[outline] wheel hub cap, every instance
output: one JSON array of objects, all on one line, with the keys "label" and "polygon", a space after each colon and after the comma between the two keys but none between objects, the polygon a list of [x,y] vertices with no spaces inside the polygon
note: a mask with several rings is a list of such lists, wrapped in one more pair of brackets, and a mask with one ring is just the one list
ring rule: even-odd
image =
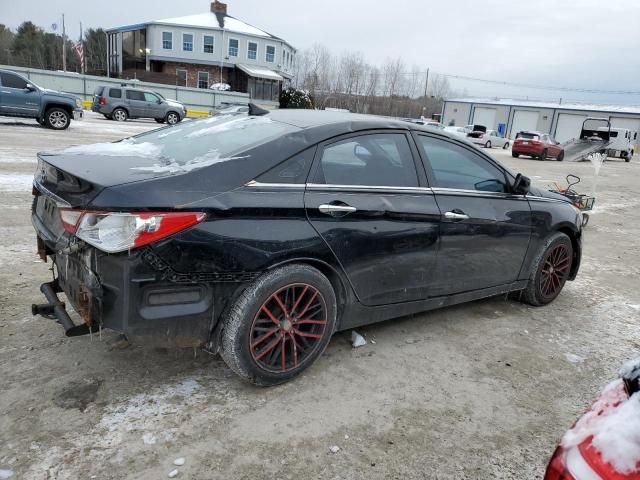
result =
[{"label": "wheel hub cap", "polygon": [[540,291],[546,297],[553,297],[559,293],[568,277],[571,265],[570,253],[568,248],[565,244],[554,247],[545,258],[541,276],[540,277]]}]

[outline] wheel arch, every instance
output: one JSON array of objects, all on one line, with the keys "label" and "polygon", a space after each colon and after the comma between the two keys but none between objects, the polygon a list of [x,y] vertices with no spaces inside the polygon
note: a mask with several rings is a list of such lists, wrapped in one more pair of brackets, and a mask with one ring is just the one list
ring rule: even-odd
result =
[{"label": "wheel arch", "polygon": [[581,232],[576,229],[574,225],[561,224],[553,231],[563,233],[569,237],[572,245],[573,255],[572,264],[569,276],[569,280],[575,279],[580,265],[581,257]]},{"label": "wheel arch", "polygon": [[52,108],[60,108],[64,110],[69,114],[70,118],[70,120],[73,116],[73,109],[74,108],[69,105],[64,103],[54,102],[46,102],[43,108],[43,117],[45,116],[48,111]]}]

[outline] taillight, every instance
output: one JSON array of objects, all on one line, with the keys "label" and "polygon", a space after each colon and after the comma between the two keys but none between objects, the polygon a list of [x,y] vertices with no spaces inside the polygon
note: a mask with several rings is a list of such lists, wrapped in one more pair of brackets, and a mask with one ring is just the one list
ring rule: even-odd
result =
[{"label": "taillight", "polygon": [[104,96],[100,96],[99,99],[99,104],[102,105],[106,105],[107,101],[106,103],[106,98]]},{"label": "taillight", "polygon": [[566,451],[561,447],[557,447],[550,461],[543,480],[577,480],[568,472],[566,464]]},{"label": "taillight", "polygon": [[85,211],[70,209],[60,209],[60,214],[65,230],[97,248],[108,253],[120,252],[143,246],[167,237],[203,221],[207,215],[202,212],[156,212],[134,213],[104,212]]}]

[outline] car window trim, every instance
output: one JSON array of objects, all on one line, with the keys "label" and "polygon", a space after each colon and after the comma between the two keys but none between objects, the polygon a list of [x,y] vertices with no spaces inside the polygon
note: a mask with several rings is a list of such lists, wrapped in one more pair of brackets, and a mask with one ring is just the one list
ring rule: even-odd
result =
[{"label": "car window trim", "polygon": [[[420,160],[419,153],[413,140],[409,129],[383,129],[377,128],[375,129],[366,129],[335,136],[318,143],[312,166],[307,177],[307,185],[324,185],[328,186],[337,184],[317,184],[308,180],[315,178],[320,167],[322,156],[324,149],[333,144],[355,137],[380,134],[399,134],[404,135],[411,153],[416,176],[418,183],[418,187],[396,187],[399,188],[420,188],[428,187],[429,185],[425,174],[421,174],[421,170],[419,167]],[[397,188],[390,186],[382,186],[386,188]],[[349,185],[338,185],[336,186],[344,187]]]},{"label": "car window trim", "polygon": [[[418,137],[422,136],[442,140],[463,148],[472,153],[477,155],[486,160],[493,166],[499,170],[503,175],[506,184],[511,187],[513,180],[512,175],[492,158],[483,152],[476,150],[474,146],[465,145],[465,143],[449,137],[431,134],[431,132],[416,131],[412,131],[418,152],[430,184],[435,189],[445,190],[445,188],[436,186],[435,179],[428,157],[424,148],[420,148]],[[446,189],[447,191],[478,192],[482,192],[478,190],[456,189]],[[513,192],[490,192],[505,195],[513,195]]]}]

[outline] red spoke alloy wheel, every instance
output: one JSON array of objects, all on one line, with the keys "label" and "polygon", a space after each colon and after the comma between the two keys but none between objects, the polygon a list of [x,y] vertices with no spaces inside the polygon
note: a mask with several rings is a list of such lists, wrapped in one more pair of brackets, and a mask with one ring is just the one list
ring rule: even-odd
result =
[{"label": "red spoke alloy wheel", "polygon": [[559,244],[549,251],[545,258],[540,279],[540,291],[543,296],[547,298],[554,297],[562,288],[568,276],[571,265],[571,254],[566,244]]},{"label": "red spoke alloy wheel", "polygon": [[249,339],[249,348],[253,362],[263,370],[274,373],[284,373],[299,368],[319,348],[327,326],[327,313],[326,302],[320,291],[311,285],[303,283],[294,283],[281,288],[270,296],[259,309],[252,322]]}]

